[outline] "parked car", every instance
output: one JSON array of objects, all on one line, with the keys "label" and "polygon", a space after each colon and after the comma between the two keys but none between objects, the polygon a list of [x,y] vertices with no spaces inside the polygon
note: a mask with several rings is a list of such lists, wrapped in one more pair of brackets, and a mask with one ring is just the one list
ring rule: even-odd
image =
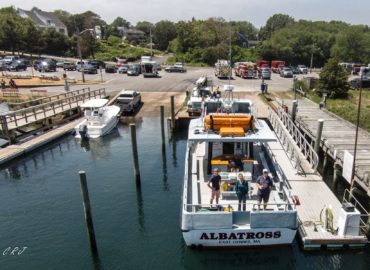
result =
[{"label": "parked car", "polygon": [[31,67],[32,63],[30,59],[25,58],[21,58],[21,59],[18,60],[21,61],[28,67]]},{"label": "parked car", "polygon": [[75,64],[71,62],[65,61],[63,65],[63,69],[66,71],[67,70],[71,71],[75,71],[77,68],[76,64]]},{"label": "parked car", "polygon": [[67,61],[61,60],[57,61],[56,64],[57,68],[63,68],[64,67],[64,63]]},{"label": "parked car", "polygon": [[354,89],[359,89],[361,87],[366,88],[370,87],[370,80],[362,80],[362,81],[361,83],[361,78],[355,78],[349,81],[349,83],[350,87]]},{"label": "parked car", "polygon": [[121,65],[118,69],[118,73],[122,74],[127,73],[129,66],[128,64],[125,64]]},{"label": "parked car", "polygon": [[158,71],[162,70],[162,68],[160,64],[158,62],[157,65],[157,69]]},{"label": "parked car", "polygon": [[2,60],[4,62],[8,64],[9,64],[19,59],[19,58],[18,56],[9,55],[5,56]]},{"label": "parked car", "polygon": [[175,65],[171,66],[167,67],[166,66],[165,71],[170,73],[173,72],[178,72],[182,73],[187,71],[186,70],[185,67],[181,65],[182,66],[178,65]]},{"label": "parked car", "polygon": [[299,68],[294,66],[292,67],[291,68],[291,69],[294,75],[295,74],[300,74],[301,72]]},{"label": "parked car", "polygon": [[44,59],[37,64],[37,68],[36,69],[40,72],[55,72],[56,70],[56,64],[53,60],[49,59]]},{"label": "parked car", "polygon": [[96,67],[98,69],[107,67],[106,66],[106,65],[103,61],[94,59],[92,60],[88,60],[88,64],[90,64]]},{"label": "parked car", "polygon": [[8,66],[6,62],[0,61],[0,71],[6,71]]},{"label": "parked car", "polygon": [[271,73],[269,68],[262,68],[261,71],[261,78],[265,80],[270,80],[271,78]]},{"label": "parked car", "polygon": [[79,71],[79,73],[82,69],[83,68],[87,65],[88,65],[88,61],[86,60],[79,60],[78,62],[77,60],[76,67],[77,71]]},{"label": "parked car", "polygon": [[117,105],[121,108],[121,112],[126,113],[133,113],[135,109],[139,107],[141,103],[141,95],[139,92],[131,90],[122,90],[117,98],[117,100],[116,105]]},{"label": "parked car", "polygon": [[85,64],[87,65],[84,65],[83,69],[84,71],[84,73],[89,74],[96,74],[98,73],[97,68],[93,65],[89,64]]},{"label": "parked car", "polygon": [[127,59],[117,59],[116,63],[116,67],[118,68],[125,64],[127,64],[128,60],[127,62]]},{"label": "parked car", "polygon": [[18,71],[22,70],[26,71],[27,69],[26,63],[25,65],[24,62],[17,60],[16,60],[14,61],[9,64],[8,63],[7,69],[10,71]]},{"label": "parked car", "polygon": [[36,71],[38,69],[38,65],[43,61],[40,59],[36,60],[34,60],[33,63],[33,67]]},{"label": "parked car", "polygon": [[133,65],[129,65],[129,67],[127,71],[127,75],[130,76],[138,76],[141,72],[141,68],[140,64],[131,64]]},{"label": "parked car", "polygon": [[117,71],[117,70],[116,66],[112,65],[106,65],[105,70],[106,73],[116,73]]},{"label": "parked car", "polygon": [[304,65],[298,65],[297,67],[300,73],[303,74],[307,74],[308,72],[308,68]]},{"label": "parked car", "polygon": [[280,72],[280,76],[286,78],[291,78],[293,77],[293,73],[291,69],[287,67],[284,67]]}]

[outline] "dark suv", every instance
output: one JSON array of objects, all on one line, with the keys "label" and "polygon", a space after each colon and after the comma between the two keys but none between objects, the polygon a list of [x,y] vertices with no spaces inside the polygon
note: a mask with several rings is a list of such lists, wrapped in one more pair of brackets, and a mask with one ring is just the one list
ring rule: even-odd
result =
[{"label": "dark suv", "polygon": [[77,68],[76,64],[73,64],[75,63],[65,61],[63,64],[63,68],[66,72],[66,70],[72,71],[75,71]]},{"label": "dark suv", "polygon": [[56,65],[57,64],[53,61],[48,59],[40,61],[37,65],[37,70],[40,72],[55,72],[57,68]]},{"label": "dark suv", "polygon": [[92,65],[97,69],[99,69],[101,66],[101,68],[105,68],[105,64],[104,62],[100,60],[95,60],[95,59],[93,60],[88,60],[88,64]]},{"label": "dark suv", "polygon": [[17,60],[12,62],[8,65],[7,69],[10,71],[18,71],[22,70],[26,71],[27,67],[27,66],[23,61]]}]

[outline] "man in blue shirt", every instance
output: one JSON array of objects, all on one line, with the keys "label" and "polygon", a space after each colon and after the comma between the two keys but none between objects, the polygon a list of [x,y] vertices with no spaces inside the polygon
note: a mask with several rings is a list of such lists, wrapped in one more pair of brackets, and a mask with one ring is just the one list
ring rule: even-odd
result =
[{"label": "man in blue shirt", "polygon": [[267,205],[269,198],[269,196],[273,186],[273,182],[271,178],[269,177],[267,169],[263,169],[263,174],[257,179],[256,183],[258,191],[257,192],[258,209],[260,210],[260,206],[262,199],[264,203],[264,210],[266,210]]},{"label": "man in blue shirt", "polygon": [[221,175],[220,177],[218,168],[215,168],[211,177],[207,185],[212,191],[210,201],[210,203],[211,207],[214,199],[214,198],[216,199],[216,203],[218,206],[220,193],[221,179]]}]

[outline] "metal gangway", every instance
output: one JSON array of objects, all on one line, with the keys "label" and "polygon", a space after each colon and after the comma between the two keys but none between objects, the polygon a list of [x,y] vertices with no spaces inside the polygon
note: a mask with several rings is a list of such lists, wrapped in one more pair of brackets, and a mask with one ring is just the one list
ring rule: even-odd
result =
[{"label": "metal gangway", "polygon": [[278,108],[277,113],[269,109],[269,120],[274,130],[286,152],[295,163],[295,167],[299,173],[305,173],[305,169],[301,166],[302,162],[301,158],[302,154],[309,163],[315,174],[316,173],[319,161],[318,156],[311,144],[305,139],[304,135],[300,132],[299,128],[295,125],[290,116],[282,108]]},{"label": "metal gangway", "polygon": [[45,128],[49,128],[53,123],[46,123],[52,118],[58,115],[65,114],[71,116],[76,113],[73,111],[79,112],[79,106],[90,99],[101,98],[106,96],[105,88],[102,88],[94,90],[90,90],[90,88],[79,89],[68,93],[52,96],[38,100],[28,101],[38,105],[31,106],[21,109],[4,113],[0,115],[0,137],[7,139],[12,143],[16,141],[17,134],[20,133],[23,135],[28,132],[28,127],[40,124]]}]

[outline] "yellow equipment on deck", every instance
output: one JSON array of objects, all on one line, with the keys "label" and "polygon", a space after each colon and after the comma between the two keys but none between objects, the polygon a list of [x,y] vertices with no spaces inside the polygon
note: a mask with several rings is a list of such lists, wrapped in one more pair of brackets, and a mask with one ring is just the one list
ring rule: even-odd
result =
[{"label": "yellow equipment on deck", "polygon": [[[216,114],[212,114],[206,115],[205,120],[205,127],[207,130],[220,131],[224,128],[241,128],[245,132],[249,130],[254,130],[255,128],[255,120],[253,116],[248,115],[234,114],[218,113]],[[236,131],[239,135],[239,130],[234,130],[235,133]],[[233,135],[236,136],[238,135]]]}]

